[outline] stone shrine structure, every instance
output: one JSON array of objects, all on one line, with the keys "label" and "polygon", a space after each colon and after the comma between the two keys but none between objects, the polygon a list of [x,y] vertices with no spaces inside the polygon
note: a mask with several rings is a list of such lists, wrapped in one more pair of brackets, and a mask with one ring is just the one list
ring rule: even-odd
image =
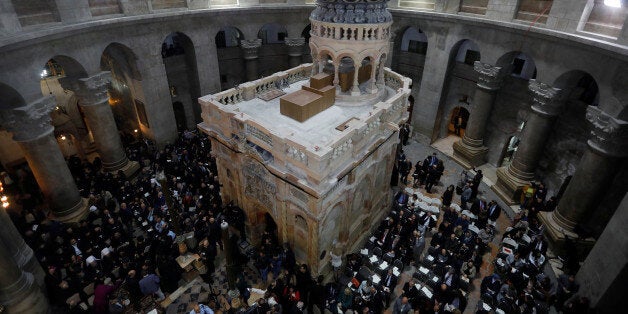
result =
[{"label": "stone shrine structure", "polygon": [[[223,200],[241,206],[246,211],[249,240],[256,243],[267,224],[276,223],[280,242],[291,243],[298,261],[307,263],[314,273],[321,273],[329,263],[329,252],[337,246],[349,251],[357,249],[376,222],[387,212],[391,197],[389,183],[398,141],[398,125],[408,119],[407,107],[411,81],[383,66],[388,52],[392,18],[386,7],[386,1],[365,2],[338,2],[332,5],[320,0],[310,17],[312,26],[310,43],[314,63],[301,65],[265,78],[241,84],[235,88],[200,98],[203,122],[198,127],[210,136],[217,163]],[[264,101],[266,95],[282,90],[293,95],[325,87],[317,85],[318,78],[332,76],[332,85],[336,92],[335,104],[300,122],[280,113],[279,98]]]}]

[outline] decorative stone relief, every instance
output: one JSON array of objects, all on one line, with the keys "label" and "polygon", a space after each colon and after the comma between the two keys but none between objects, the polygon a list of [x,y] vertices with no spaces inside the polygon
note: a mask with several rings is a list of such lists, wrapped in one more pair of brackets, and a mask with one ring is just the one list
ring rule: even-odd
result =
[{"label": "decorative stone relief", "polygon": [[306,232],[308,231],[308,226],[307,221],[303,216],[299,215],[295,215],[295,225],[296,227],[301,229]]},{"label": "decorative stone relief", "polygon": [[531,79],[528,86],[533,95],[533,102],[532,109],[537,112],[543,114],[543,115],[554,116],[558,114],[560,110],[561,104],[559,100],[561,94],[561,89],[555,88],[547,84],[538,81],[534,79]]},{"label": "decorative stone relief", "polygon": [[286,38],[285,41],[286,46],[288,46],[288,55],[290,56],[297,57],[302,55],[303,53],[303,48],[305,44],[305,38],[301,37],[297,38]]},{"label": "decorative stone relief", "polygon": [[479,73],[478,81],[477,85],[482,88],[490,90],[496,90],[500,88],[502,83],[505,76],[503,70],[502,72],[502,67],[495,66],[477,61],[475,61],[474,66],[474,70]]},{"label": "decorative stone relief", "polygon": [[251,162],[245,165],[242,170],[245,180],[245,193],[248,198],[257,200],[261,204],[270,209],[275,210],[275,196],[277,192],[275,184],[266,169],[259,164]]},{"label": "decorative stone relief", "polygon": [[348,139],[348,140],[339,145],[333,149],[332,154],[332,159],[335,159],[343,155],[344,153],[345,152],[349,150],[353,147],[352,139]]},{"label": "decorative stone relief", "polygon": [[247,60],[257,59],[258,57],[258,51],[262,44],[262,40],[260,39],[254,39],[250,40],[242,40],[240,44],[241,48],[243,49],[244,55],[244,59]]},{"label": "decorative stone relief", "polygon": [[273,145],[271,136],[263,132],[257,128],[251,125],[247,124],[245,124],[245,131],[247,135],[250,135],[264,142],[270,146],[272,147]]},{"label": "decorative stone relief", "polygon": [[307,165],[307,156],[303,150],[290,146],[288,146],[287,151],[287,156],[292,159],[303,163]]},{"label": "decorative stone relief", "polygon": [[370,23],[368,24],[379,23],[383,23],[392,21],[392,15],[387,9],[387,5],[385,1],[379,0],[362,1],[358,0],[352,1],[346,0],[344,1],[319,1],[315,10],[311,13],[310,18],[317,21],[340,23],[353,24]]},{"label": "decorative stone relief", "polygon": [[381,124],[380,118],[377,118],[377,119],[367,124],[366,129],[365,127],[362,131],[362,134],[365,136],[378,129]]},{"label": "decorative stone relief", "polygon": [[56,105],[55,96],[46,96],[34,102],[22,107],[4,111],[0,115],[0,120],[2,124],[8,131],[13,133],[13,139],[18,142],[32,140],[53,131],[50,113]]},{"label": "decorative stone relief", "polygon": [[308,200],[309,198],[306,193],[305,193],[298,189],[294,187],[292,187],[291,186],[290,191],[291,196],[295,197],[296,199],[304,204],[308,204]]},{"label": "decorative stone relief", "polygon": [[622,157],[628,155],[628,122],[616,119],[605,113],[605,112],[594,106],[587,106],[586,118],[592,126],[591,135],[591,139],[588,141],[590,146],[604,154],[618,157]]}]

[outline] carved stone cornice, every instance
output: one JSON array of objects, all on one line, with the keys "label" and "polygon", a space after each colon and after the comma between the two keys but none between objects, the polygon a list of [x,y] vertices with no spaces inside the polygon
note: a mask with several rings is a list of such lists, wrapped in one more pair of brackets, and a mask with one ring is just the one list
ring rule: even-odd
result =
[{"label": "carved stone cornice", "polygon": [[586,118],[591,126],[591,137],[588,141],[589,146],[600,153],[614,157],[624,157],[628,155],[628,122],[612,117],[597,107],[593,106],[587,106]]},{"label": "carved stone cornice", "polygon": [[501,83],[502,83],[505,76],[504,71],[502,71],[502,67],[495,66],[477,61],[475,61],[474,66],[474,70],[479,73],[477,85],[481,88],[492,90],[497,90],[501,87]]},{"label": "carved stone cornice", "polygon": [[260,48],[262,44],[262,40],[260,39],[255,39],[251,40],[243,40],[240,42],[240,46],[244,53],[244,59],[249,60],[256,59],[259,57],[258,53]]},{"label": "carved stone cornice", "polygon": [[561,98],[562,94],[562,90],[551,86],[533,79],[531,79],[528,86],[533,96],[533,103],[531,107],[534,111],[542,115],[551,117],[559,114],[562,104]]},{"label": "carved stone cornice", "polygon": [[23,142],[33,140],[53,132],[54,128],[51,123],[51,118],[50,113],[56,105],[56,101],[54,96],[45,96],[34,102],[22,107],[4,111],[0,115],[0,119],[2,124],[8,131],[13,133],[13,139],[18,142]]}]

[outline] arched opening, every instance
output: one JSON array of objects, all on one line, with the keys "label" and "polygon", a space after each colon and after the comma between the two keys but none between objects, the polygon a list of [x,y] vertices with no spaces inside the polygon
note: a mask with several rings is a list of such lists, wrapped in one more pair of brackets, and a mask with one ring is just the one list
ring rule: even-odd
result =
[{"label": "arched opening", "polygon": [[276,23],[267,23],[262,26],[258,32],[258,38],[262,40],[262,45],[273,44],[283,44],[285,40],[288,36],[288,33],[286,29],[283,25]]},{"label": "arched opening", "polygon": [[240,43],[244,38],[243,33],[237,28],[231,26],[227,26],[220,29],[218,33],[216,34],[215,39],[216,48],[220,49],[223,48],[234,47],[238,47]]},{"label": "arched opening", "polygon": [[355,72],[356,68],[353,59],[349,57],[341,57],[338,67],[339,85],[342,92],[350,92],[353,86]]},{"label": "arched opening", "polygon": [[26,105],[25,101],[21,95],[13,88],[10,86],[0,82],[0,110],[8,110],[21,107]]},{"label": "arched opening", "polygon": [[241,41],[245,39],[244,34],[237,28],[230,26],[225,26],[219,30],[215,37],[215,41],[217,52],[221,89],[224,90],[232,88],[245,81],[245,70],[241,55],[240,46]]},{"label": "arched opening", "polygon": [[[310,33],[311,31],[311,24],[308,24],[303,30],[301,34],[301,35],[305,40],[305,46],[309,48],[309,43],[311,35]],[[311,49],[306,49],[301,57],[302,64],[303,63],[308,63],[312,62],[312,57],[314,54],[309,50]]]},{"label": "arched opening", "polygon": [[184,104],[179,101],[177,101],[173,103],[173,110],[175,115],[175,119],[177,124],[177,129],[180,131],[187,129],[187,124],[185,115],[185,111],[183,105]]},{"label": "arched opening", "polygon": [[586,111],[588,106],[596,106],[599,101],[599,89],[596,80],[589,74],[583,71],[575,70],[564,73],[558,77],[552,85],[563,90],[565,99],[561,113],[555,121],[551,132],[546,143],[537,171],[544,180],[548,189],[548,195],[556,194],[562,185],[565,178],[574,174],[579,163],[582,155],[587,148],[587,141],[589,137],[589,130],[586,118]]},{"label": "arched opening", "polygon": [[145,135],[146,129],[150,127],[147,117],[143,92],[142,79],[137,66],[137,57],[130,48],[118,43],[111,43],[105,49],[101,57],[101,70],[107,71],[111,71],[111,85],[109,91],[109,103],[111,107],[118,130],[123,133],[123,138],[129,138],[140,132]]},{"label": "arched opening", "polygon": [[[477,78],[477,74],[474,69],[474,65],[475,61],[480,61],[481,55],[478,45],[474,42],[467,39],[463,39],[454,44],[450,51],[446,74],[441,99],[437,113],[432,136],[432,142],[441,141],[438,147],[451,148],[454,142],[458,140],[464,133],[469,116],[470,104],[476,88]],[[460,126],[458,135],[456,131],[457,113],[463,113],[463,122]],[[461,108],[465,110],[458,109],[456,112],[456,108]]]},{"label": "arched opening", "polygon": [[398,38],[395,42],[394,57],[391,63],[391,67],[394,71],[412,79],[413,83],[413,94],[416,94],[420,88],[424,67],[428,44],[428,39],[425,33],[420,29],[413,27],[408,27],[403,30],[402,35],[397,37]]},{"label": "arched opening", "polygon": [[510,136],[503,146],[500,160],[498,164],[499,167],[507,167],[512,161],[514,154],[519,146],[520,140],[517,136]]},{"label": "arched opening", "polygon": [[200,96],[200,85],[198,79],[194,44],[188,36],[179,32],[173,32],[167,36],[162,44],[162,55],[170,90],[171,102],[181,102],[183,107],[186,120],[185,125],[189,128],[194,128],[195,125],[200,122],[200,106],[197,101]]},{"label": "arched opening", "polygon": [[311,33],[311,24],[308,24],[303,30],[301,34],[301,37],[305,38],[306,45],[308,42],[309,44],[309,40],[311,36],[310,31]]},{"label": "arched opening", "polygon": [[[457,137],[462,137],[464,134],[470,114],[468,110],[468,102],[465,106],[458,106],[453,108],[450,113],[448,129],[449,134],[453,134]],[[461,103],[466,103],[466,98],[461,99]]]},{"label": "arched opening", "polygon": [[40,85],[41,91],[43,96],[55,96],[56,106],[50,115],[54,128],[57,141],[64,157],[78,156],[82,159],[86,158],[88,154],[93,152],[94,146],[90,145],[93,141],[90,130],[88,129],[83,110],[74,91],[68,89],[70,85],[74,84],[74,81],[87,76],[86,71],[80,63],[71,57],[61,55],[57,55],[47,61],[42,67]]},{"label": "arched opening", "polygon": [[374,65],[371,57],[366,57],[362,60],[358,73],[358,83],[361,84],[366,82],[370,80],[374,69]]},{"label": "arched opening", "polygon": [[507,72],[513,77],[524,79],[524,80],[535,79],[537,75],[537,70],[533,58],[526,54],[518,51],[514,51],[506,54],[499,58],[497,62],[497,66],[504,67]]}]

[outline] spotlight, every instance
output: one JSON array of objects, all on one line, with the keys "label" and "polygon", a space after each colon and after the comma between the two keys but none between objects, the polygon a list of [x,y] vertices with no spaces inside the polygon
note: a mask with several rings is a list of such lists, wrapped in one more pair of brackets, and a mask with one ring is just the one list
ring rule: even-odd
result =
[{"label": "spotlight", "polygon": [[137,133],[138,133],[138,129],[134,129],[134,132]]},{"label": "spotlight", "polygon": [[45,69],[43,70],[42,71],[40,75],[41,75],[41,78],[43,78],[47,76],[48,74],[47,70]]},{"label": "spotlight", "polygon": [[61,140],[66,140],[66,136],[64,135],[62,135],[61,138]]},{"label": "spotlight", "polygon": [[604,4],[607,6],[618,8],[620,8],[622,5],[621,0],[604,0]]}]

